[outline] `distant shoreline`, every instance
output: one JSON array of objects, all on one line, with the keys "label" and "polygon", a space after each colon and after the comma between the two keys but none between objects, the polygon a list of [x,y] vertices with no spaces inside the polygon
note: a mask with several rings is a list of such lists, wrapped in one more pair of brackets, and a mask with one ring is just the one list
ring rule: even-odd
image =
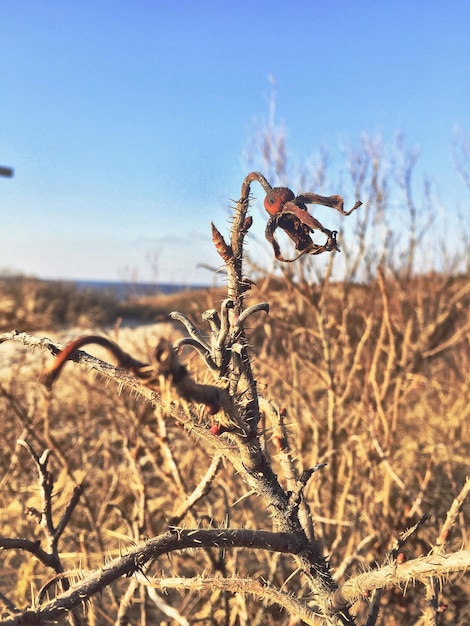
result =
[{"label": "distant shoreline", "polygon": [[72,285],[81,290],[87,290],[88,289],[111,293],[120,300],[122,300],[132,297],[164,295],[168,295],[186,291],[203,290],[211,287],[207,284],[184,284],[165,282],[160,283],[146,282],[138,282],[111,280],[58,279],[40,278],[32,276],[20,275],[10,275],[0,276],[0,281],[12,281],[20,279],[26,281],[49,284],[65,284]]},{"label": "distant shoreline", "polygon": [[66,280],[61,282],[68,282],[74,284],[80,289],[96,289],[102,291],[111,291],[120,299],[126,298],[130,296],[161,295],[165,295],[172,294],[184,291],[190,291],[209,288],[209,285],[197,284],[158,283],[94,280]]}]

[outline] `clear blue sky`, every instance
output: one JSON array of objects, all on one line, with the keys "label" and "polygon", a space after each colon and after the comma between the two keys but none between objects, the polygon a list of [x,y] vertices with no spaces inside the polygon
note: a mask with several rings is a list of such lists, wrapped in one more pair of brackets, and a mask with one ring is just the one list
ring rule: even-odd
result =
[{"label": "clear blue sky", "polygon": [[270,94],[269,75],[277,79],[277,113],[286,123],[291,153],[300,160],[317,151],[320,145],[337,146],[339,142],[356,141],[363,131],[390,137],[399,128],[421,152],[420,166],[437,184],[443,195],[455,179],[451,161],[451,138],[457,124],[470,133],[470,2],[466,0],[367,0],[238,1],[179,0],[1,0],[0,19],[0,164],[15,167],[14,179],[0,178],[0,267],[45,278],[128,279],[208,283],[211,274],[196,267],[199,262],[219,264],[210,241],[210,220],[225,228],[229,198],[237,198],[247,169],[243,156],[257,119],[266,119]]}]

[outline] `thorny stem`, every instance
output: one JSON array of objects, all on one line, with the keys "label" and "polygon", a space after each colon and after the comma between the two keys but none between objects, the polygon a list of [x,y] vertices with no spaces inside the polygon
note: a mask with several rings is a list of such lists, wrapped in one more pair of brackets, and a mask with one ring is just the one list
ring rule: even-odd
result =
[{"label": "thorny stem", "polygon": [[228,294],[234,303],[234,315],[237,319],[243,309],[243,293],[244,293],[242,276],[243,256],[243,249],[244,237],[246,233],[244,226],[245,221],[250,202],[250,195],[251,183],[255,181],[261,185],[267,194],[273,189],[264,176],[258,172],[252,172],[247,175],[242,184],[241,192],[241,196],[235,208],[234,221],[233,220],[231,243],[233,254],[232,260],[227,265],[227,269],[229,273]]},{"label": "thorny stem", "polygon": [[[36,556],[40,562],[54,570],[57,579],[61,581],[62,591],[67,592],[70,588],[70,583],[63,566],[58,547],[59,541],[78,503],[83,492],[83,484],[75,485],[72,496],[58,524],[54,524],[52,509],[53,492],[55,483],[54,477],[47,467],[51,451],[47,449],[39,456],[32,446],[22,439],[17,442],[27,450],[35,463],[38,474],[38,481],[41,489],[42,507],[41,512],[31,508],[30,511],[35,513],[45,532],[47,545],[47,550],[42,549],[39,541],[30,541],[26,539],[7,539],[0,536],[0,549],[16,549],[28,551]],[[68,616],[68,620],[71,624],[80,625],[82,621],[78,613],[72,610]]]},{"label": "thorny stem", "polygon": [[[395,564],[396,568],[398,554],[405,544],[421,527],[426,522],[427,518],[424,514],[418,522],[408,529],[401,533],[385,556],[383,565]],[[371,595],[370,606],[365,626],[375,626],[379,614],[380,604],[384,589],[383,586],[374,589]]]},{"label": "thorny stem", "polygon": [[244,312],[244,300],[243,296],[246,289],[246,282],[243,277],[243,269],[244,239],[246,232],[245,226],[250,200],[251,183],[255,181],[261,185],[266,193],[272,190],[271,186],[262,174],[258,172],[252,172],[244,179],[241,190],[241,196],[235,208],[231,239],[232,256],[226,264],[228,275],[228,297],[233,301],[233,309],[231,317],[231,325],[232,329],[230,350],[235,343],[240,345],[239,352],[232,355],[233,366],[229,375],[230,390],[233,394],[242,384],[245,418],[251,432],[256,430],[260,417],[258,397],[250,360],[244,326],[244,318],[240,318]]},{"label": "thorny stem", "polygon": [[50,620],[63,618],[64,614],[73,607],[78,606],[87,598],[99,593],[113,582],[121,577],[145,570],[147,564],[161,556],[172,552],[191,548],[196,549],[211,547],[222,549],[241,547],[294,554],[302,548],[303,537],[290,533],[274,533],[265,531],[240,529],[203,529],[191,530],[172,527],[169,531],[133,548],[126,554],[110,561],[99,570],[92,573],[63,593],[30,613],[28,617],[36,617],[35,621],[21,622],[15,618],[1,622],[5,624],[39,624]]},{"label": "thorny stem", "polygon": [[60,374],[66,362],[75,359],[80,348],[90,344],[96,344],[105,348],[111,352],[116,359],[120,367],[133,371],[138,371],[146,365],[141,362],[136,360],[121,349],[118,345],[106,338],[98,335],[87,335],[78,338],[67,345],[58,355],[53,365],[50,369],[42,374],[41,381],[49,390]]},{"label": "thorny stem", "polygon": [[[230,364],[228,369],[229,393],[239,408],[240,415],[249,427],[248,436],[239,444],[244,450],[242,468],[235,467],[257,494],[265,496],[266,501],[272,512],[274,521],[279,530],[285,532],[301,532],[310,547],[295,557],[300,568],[310,580],[312,589],[316,591],[320,597],[324,594],[322,602],[325,614],[329,612],[326,607],[328,597],[336,587],[327,564],[313,536],[311,543],[306,539],[305,530],[300,523],[298,513],[301,500],[301,493],[293,506],[288,496],[281,487],[278,480],[260,447],[259,439],[255,435],[260,416],[259,401],[257,389],[251,366],[244,326],[244,322],[252,313],[262,310],[268,311],[268,304],[262,303],[248,309],[244,308],[244,295],[246,291],[247,282],[243,276],[244,238],[247,231],[247,212],[249,207],[251,184],[257,181],[268,195],[273,189],[263,175],[257,172],[252,172],[243,181],[240,198],[235,207],[230,248],[212,224],[214,242],[226,265],[228,277],[228,296],[234,307],[229,312],[230,331],[225,346],[230,352]],[[344,605],[341,610],[335,608],[331,613],[337,613],[337,619],[350,624],[354,623]]]},{"label": "thorny stem", "polygon": [[[52,512],[52,504],[54,484],[54,478],[48,467],[48,463],[50,455],[50,450],[45,450],[41,456],[37,454],[30,444],[23,440],[18,440],[18,444],[22,445],[29,453],[35,463],[37,470],[39,483],[41,488],[42,504],[42,511],[38,512],[39,514],[38,518],[46,534],[48,552],[42,551],[38,544],[29,544],[27,541],[22,547],[27,550],[36,554],[41,561],[51,567],[57,573],[63,572],[63,567],[60,559],[58,547],[59,540],[66,527],[83,491],[83,485],[76,485],[73,492],[73,495],[60,520],[57,526],[54,524]],[[65,586],[68,581],[64,581]]]}]

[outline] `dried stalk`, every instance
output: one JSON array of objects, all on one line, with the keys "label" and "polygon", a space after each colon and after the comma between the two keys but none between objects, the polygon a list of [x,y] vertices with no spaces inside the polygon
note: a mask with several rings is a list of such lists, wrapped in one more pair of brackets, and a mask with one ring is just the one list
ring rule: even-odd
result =
[{"label": "dried stalk", "polygon": [[177,577],[173,578],[153,578],[147,579],[140,577],[141,584],[158,588],[164,591],[171,589],[186,589],[198,593],[211,589],[218,589],[235,593],[239,593],[252,595],[260,600],[270,604],[277,604],[282,607],[290,614],[295,615],[305,623],[314,626],[318,624],[318,613],[307,606],[306,602],[302,601],[291,595],[278,589],[274,586],[252,579],[236,578],[226,579],[218,577],[209,577],[186,578]]},{"label": "dried stalk", "polygon": [[466,572],[470,566],[470,550],[466,550],[447,555],[432,555],[421,557],[399,564],[391,564],[354,577],[345,582],[338,591],[333,593],[333,604],[339,599],[339,604],[352,603],[365,596],[369,595],[371,591],[393,585],[405,586],[409,584],[419,582],[425,585],[429,579],[435,576],[444,581],[451,573]]}]

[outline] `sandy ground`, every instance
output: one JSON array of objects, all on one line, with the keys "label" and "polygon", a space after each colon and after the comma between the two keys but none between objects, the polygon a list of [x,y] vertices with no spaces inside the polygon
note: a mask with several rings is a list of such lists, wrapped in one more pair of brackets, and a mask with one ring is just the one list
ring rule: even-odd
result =
[{"label": "sandy ground", "polygon": [[[45,337],[65,344],[83,335],[94,334],[105,336],[117,343],[126,351],[136,358],[146,362],[153,346],[157,344],[159,338],[164,337],[173,340],[182,335],[182,326],[166,322],[139,326],[134,328],[126,327],[115,329],[77,328],[71,328],[60,331],[36,331],[30,334],[35,337],[41,338]],[[0,379],[4,380],[21,375],[31,374],[31,368],[41,371],[51,363],[51,356],[48,351],[25,346],[19,341],[11,340],[0,343]],[[99,346],[89,345],[84,349],[89,353],[107,362],[113,362],[109,353]]]}]

